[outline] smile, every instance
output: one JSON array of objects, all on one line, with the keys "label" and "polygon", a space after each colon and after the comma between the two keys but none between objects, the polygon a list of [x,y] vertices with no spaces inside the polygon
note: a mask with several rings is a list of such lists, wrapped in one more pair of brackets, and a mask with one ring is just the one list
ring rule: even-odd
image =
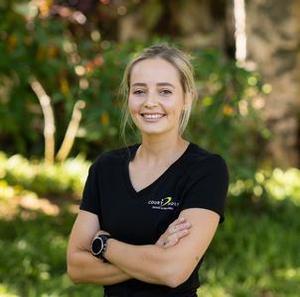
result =
[{"label": "smile", "polygon": [[141,114],[142,117],[147,121],[156,121],[160,119],[166,115],[163,114]]}]

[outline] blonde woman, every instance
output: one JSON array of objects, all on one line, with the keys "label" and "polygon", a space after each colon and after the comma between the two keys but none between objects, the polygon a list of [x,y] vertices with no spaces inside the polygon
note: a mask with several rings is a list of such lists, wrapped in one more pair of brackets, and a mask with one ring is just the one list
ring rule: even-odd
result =
[{"label": "blonde woman", "polygon": [[196,291],[199,286],[198,271],[206,251],[220,223],[224,222],[224,208],[228,187],[228,171],[225,161],[220,155],[210,152],[183,138],[182,135],[188,122],[193,103],[196,98],[196,93],[192,67],[187,55],[178,49],[164,44],[158,44],[147,48],[127,65],[121,87],[125,96],[123,124],[123,132],[128,121],[132,121],[141,134],[141,143],[102,153],[91,166],[84,190],[79,212],[71,233],[68,247],[67,260],[68,274],[74,283],[96,283],[104,286],[105,297],[158,297],[162,296],[177,297],[190,297],[197,296]]}]

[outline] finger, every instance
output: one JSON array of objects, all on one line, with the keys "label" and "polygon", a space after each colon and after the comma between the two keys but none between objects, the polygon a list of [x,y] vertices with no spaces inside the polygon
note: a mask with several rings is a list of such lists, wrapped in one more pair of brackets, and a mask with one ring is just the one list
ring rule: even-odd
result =
[{"label": "finger", "polygon": [[168,242],[164,244],[163,247],[164,248],[166,249],[174,245],[173,243]]},{"label": "finger", "polygon": [[166,238],[162,246],[165,248],[167,248],[176,245],[179,241],[182,238],[189,234],[189,230],[186,229],[171,235]]},{"label": "finger", "polygon": [[154,244],[161,247],[164,245],[164,242],[162,238],[161,238]]},{"label": "finger", "polygon": [[179,223],[182,223],[186,221],[185,217],[181,217],[183,216],[179,217],[176,221]]},{"label": "finger", "polygon": [[167,238],[163,237],[161,237],[156,243],[156,245],[163,247],[167,242]]},{"label": "finger", "polygon": [[184,217],[180,217],[178,218],[169,225],[169,227],[172,227],[178,224],[182,224],[181,223],[185,222],[185,218]]},{"label": "finger", "polygon": [[180,224],[173,224],[175,225],[170,226],[172,225],[169,226],[167,234],[168,233],[169,234],[173,234],[174,233],[178,230],[178,226],[180,226]]},{"label": "finger", "polygon": [[174,225],[176,226],[172,226],[168,229],[167,236],[171,235],[177,232],[178,228],[178,225]]},{"label": "finger", "polygon": [[187,222],[185,223],[184,223],[170,227],[168,230],[167,234],[171,235],[177,232],[182,230],[191,228],[191,224]]},{"label": "finger", "polygon": [[177,237],[173,237],[172,239],[166,241],[163,246],[164,248],[168,248],[172,246],[176,245],[177,241],[178,243],[178,239]]},{"label": "finger", "polygon": [[175,227],[175,232],[181,231],[186,229],[190,229],[191,228],[191,224],[187,222],[187,223],[180,224],[176,226]]},{"label": "finger", "polygon": [[189,234],[189,230],[187,229],[185,229],[181,231],[176,233],[177,235],[178,240],[182,238],[188,234]]},{"label": "finger", "polygon": [[178,240],[185,236],[189,233],[189,230],[185,229],[181,231],[180,231],[168,236],[165,241],[169,242],[173,242],[177,243]]},{"label": "finger", "polygon": [[185,217],[181,216],[182,217],[178,217],[174,222],[180,223],[185,221],[186,220]]},{"label": "finger", "polygon": [[178,243],[180,239],[177,235],[178,234],[173,234],[173,236],[169,238],[168,239],[168,245],[167,247],[173,246],[177,244]]}]

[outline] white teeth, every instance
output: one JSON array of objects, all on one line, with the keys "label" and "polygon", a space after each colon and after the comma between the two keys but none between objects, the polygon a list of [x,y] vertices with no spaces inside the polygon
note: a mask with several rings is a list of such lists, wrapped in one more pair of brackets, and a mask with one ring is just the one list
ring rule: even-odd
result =
[{"label": "white teeth", "polygon": [[143,117],[150,119],[155,119],[163,117],[163,115],[159,114],[143,114]]}]

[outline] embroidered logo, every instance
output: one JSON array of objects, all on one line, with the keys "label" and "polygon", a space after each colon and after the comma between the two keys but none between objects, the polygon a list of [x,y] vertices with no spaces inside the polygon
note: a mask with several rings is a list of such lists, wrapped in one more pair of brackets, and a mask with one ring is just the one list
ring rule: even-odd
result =
[{"label": "embroidered logo", "polygon": [[151,205],[152,210],[153,209],[168,210],[172,210],[179,205],[179,202],[174,202],[172,201],[173,197],[169,196],[164,198],[163,198],[160,200],[150,200],[148,201],[148,205]]}]

